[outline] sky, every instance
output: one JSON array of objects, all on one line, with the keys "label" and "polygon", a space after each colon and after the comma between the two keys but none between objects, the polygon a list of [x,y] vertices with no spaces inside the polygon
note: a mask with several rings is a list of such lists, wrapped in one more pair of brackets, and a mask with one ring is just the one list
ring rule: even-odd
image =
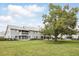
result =
[{"label": "sky", "polygon": [[[8,24],[9,25],[23,26],[27,26],[36,27],[43,26],[42,16],[43,14],[47,14],[49,9],[48,7],[48,3],[0,3],[0,31],[5,31]],[[68,4],[71,6],[69,7],[79,7],[79,4],[75,3],[76,4],[73,3]],[[63,3],[59,3],[60,6],[61,4],[62,8],[65,4]],[[79,15],[78,13],[77,18]]]}]

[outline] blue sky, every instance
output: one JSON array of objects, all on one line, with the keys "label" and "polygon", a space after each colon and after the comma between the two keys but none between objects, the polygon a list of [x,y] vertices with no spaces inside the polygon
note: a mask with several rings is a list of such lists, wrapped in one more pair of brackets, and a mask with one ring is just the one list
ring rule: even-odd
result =
[{"label": "blue sky", "polygon": [[[47,14],[48,12],[48,3],[0,3],[0,31],[5,31],[6,30],[6,26],[8,25],[12,25],[23,26],[31,26],[35,27],[42,26],[42,16],[43,14]],[[79,4],[76,3],[74,4],[75,3],[71,4],[73,3],[69,4],[71,8],[72,7],[79,7]],[[59,5],[63,6],[66,4],[63,3],[62,5],[61,3]],[[79,14],[77,15],[78,17],[79,15]]]}]

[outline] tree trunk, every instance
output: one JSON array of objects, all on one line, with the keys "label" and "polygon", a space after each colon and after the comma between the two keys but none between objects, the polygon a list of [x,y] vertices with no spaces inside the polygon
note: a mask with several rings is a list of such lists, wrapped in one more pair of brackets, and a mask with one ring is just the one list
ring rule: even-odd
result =
[{"label": "tree trunk", "polygon": [[62,33],[61,35],[61,41],[62,39]]},{"label": "tree trunk", "polygon": [[55,42],[57,42],[57,38],[55,38]]},{"label": "tree trunk", "polygon": [[48,34],[47,36],[48,41],[49,39]]},{"label": "tree trunk", "polygon": [[43,37],[43,40],[45,40],[45,34]]},{"label": "tree trunk", "polygon": [[55,36],[55,42],[57,42],[57,36]]},{"label": "tree trunk", "polygon": [[48,37],[48,40],[50,40],[51,36],[50,34]]}]

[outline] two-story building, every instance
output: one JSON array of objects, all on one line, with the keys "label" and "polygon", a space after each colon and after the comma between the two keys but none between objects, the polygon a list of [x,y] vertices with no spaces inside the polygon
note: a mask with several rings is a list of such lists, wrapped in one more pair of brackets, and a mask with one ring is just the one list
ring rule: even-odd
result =
[{"label": "two-story building", "polygon": [[35,27],[28,27],[24,26],[22,27],[10,25],[8,25],[4,36],[6,38],[19,39],[30,39],[35,38],[40,39],[42,36],[41,32],[40,34],[40,29]]}]

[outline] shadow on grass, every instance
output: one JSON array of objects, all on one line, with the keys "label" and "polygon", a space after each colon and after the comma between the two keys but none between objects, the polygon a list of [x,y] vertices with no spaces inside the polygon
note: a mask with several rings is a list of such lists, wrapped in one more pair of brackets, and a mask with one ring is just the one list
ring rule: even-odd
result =
[{"label": "shadow on grass", "polygon": [[46,43],[51,44],[69,44],[67,43],[74,44],[79,44],[79,40],[60,40],[56,42],[52,40],[49,40],[45,41]]}]

